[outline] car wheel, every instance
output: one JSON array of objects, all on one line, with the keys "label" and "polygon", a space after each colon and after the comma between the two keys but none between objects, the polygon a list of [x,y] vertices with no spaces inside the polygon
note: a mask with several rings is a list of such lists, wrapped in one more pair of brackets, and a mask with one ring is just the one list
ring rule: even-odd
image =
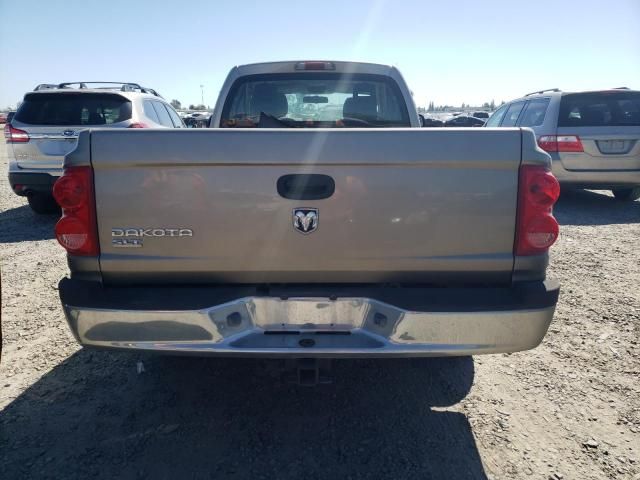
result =
[{"label": "car wheel", "polygon": [[60,214],[60,208],[57,204],[52,196],[44,194],[32,194],[28,196],[28,201],[29,205],[34,212],[38,214]]},{"label": "car wheel", "polygon": [[612,190],[613,194],[617,200],[624,201],[632,201],[636,200],[640,198],[640,187],[636,187],[634,188],[626,188],[614,189]]}]

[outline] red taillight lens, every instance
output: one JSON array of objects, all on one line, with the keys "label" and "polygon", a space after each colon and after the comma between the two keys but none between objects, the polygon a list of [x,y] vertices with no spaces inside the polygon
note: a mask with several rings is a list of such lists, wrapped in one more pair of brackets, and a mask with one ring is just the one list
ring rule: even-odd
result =
[{"label": "red taillight lens", "polygon": [[575,135],[548,135],[539,137],[538,144],[542,149],[548,152],[582,152],[584,151],[582,143],[579,137]]},{"label": "red taillight lens", "polygon": [[27,132],[13,127],[11,124],[5,124],[4,130],[4,134],[6,143],[24,143],[29,142],[30,138]]},{"label": "red taillight lens", "polygon": [[86,201],[87,187],[85,177],[80,173],[73,171],[67,171],[63,176],[58,179],[54,185],[53,192],[54,197],[61,208],[68,210],[74,209],[80,207]]},{"label": "red taillight lens", "polygon": [[129,128],[148,128],[150,127],[146,124],[141,122],[136,122],[129,125],[128,129]]},{"label": "red taillight lens", "polygon": [[66,167],[63,174],[54,184],[53,195],[62,209],[62,216],[55,226],[55,232],[57,240],[70,254],[86,256],[97,256],[99,253],[93,184],[93,178],[91,167]]},{"label": "red taillight lens", "polygon": [[558,150],[557,139],[555,135],[548,136],[542,136],[538,138],[538,144],[540,148],[548,152],[557,152]]},{"label": "red taillight lens", "polygon": [[525,165],[520,168],[516,234],[515,249],[515,255],[534,255],[546,252],[557,239],[559,234],[559,226],[552,214],[552,207],[559,197],[560,193],[560,187],[558,181],[546,167]]},{"label": "red taillight lens", "polygon": [[583,146],[579,137],[572,135],[557,135],[558,152],[584,152]]},{"label": "red taillight lens", "polygon": [[[527,193],[527,200],[536,208],[551,208],[560,196],[560,186],[557,180],[552,173],[544,169],[543,171],[532,174],[528,174],[527,183],[529,190]],[[525,166],[524,168],[530,168]]]}]

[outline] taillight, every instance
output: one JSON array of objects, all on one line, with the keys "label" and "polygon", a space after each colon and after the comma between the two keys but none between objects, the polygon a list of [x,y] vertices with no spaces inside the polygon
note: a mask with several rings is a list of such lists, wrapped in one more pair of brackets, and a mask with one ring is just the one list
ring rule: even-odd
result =
[{"label": "taillight", "polygon": [[552,209],[560,194],[560,186],[557,180],[549,170],[542,166],[535,166],[523,165],[520,170],[519,176],[517,220],[515,246],[515,255],[534,255],[546,252],[557,239],[559,234],[559,226],[552,214]]},{"label": "taillight", "polygon": [[572,135],[558,135],[557,138],[558,152],[584,152],[583,146],[579,137]]},{"label": "taillight", "polygon": [[546,136],[542,136],[538,138],[538,145],[544,150],[548,152],[582,152],[584,151],[582,143],[579,137],[575,135],[548,135]]},{"label": "taillight", "polygon": [[93,178],[91,167],[66,167],[63,174],[56,182],[53,188],[53,196],[62,209],[62,216],[55,226],[55,232],[57,240],[70,254],[86,256],[99,256],[99,245],[97,231]]},{"label": "taillight", "polygon": [[127,128],[148,128],[150,127],[146,124],[141,122],[135,122],[128,126]]},{"label": "taillight", "polygon": [[6,143],[24,143],[29,142],[30,138],[28,132],[15,128],[10,124],[5,124],[4,130],[4,134]]}]

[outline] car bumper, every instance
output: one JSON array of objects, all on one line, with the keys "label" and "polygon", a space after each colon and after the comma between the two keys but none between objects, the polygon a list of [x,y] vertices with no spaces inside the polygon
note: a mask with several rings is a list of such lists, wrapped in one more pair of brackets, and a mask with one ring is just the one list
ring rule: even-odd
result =
[{"label": "car bumper", "polygon": [[10,169],[8,176],[10,185],[12,189],[17,195],[24,196],[35,193],[51,194],[55,182],[62,174],[62,170],[49,172],[32,172],[20,170],[16,171]]},{"label": "car bumper", "polygon": [[559,292],[559,285],[553,281],[523,283],[510,288],[420,288],[310,287],[297,291],[290,289],[265,293],[249,287],[104,287],[97,283],[63,278],[59,287],[62,304],[70,327],[80,344],[94,347],[200,355],[278,357],[387,357],[450,356],[519,351],[533,348],[541,342],[552,319]]},{"label": "car bumper", "polygon": [[565,169],[560,160],[554,160],[552,164],[552,172],[561,184],[579,188],[605,189],[630,187],[640,186],[640,170],[569,170]]}]

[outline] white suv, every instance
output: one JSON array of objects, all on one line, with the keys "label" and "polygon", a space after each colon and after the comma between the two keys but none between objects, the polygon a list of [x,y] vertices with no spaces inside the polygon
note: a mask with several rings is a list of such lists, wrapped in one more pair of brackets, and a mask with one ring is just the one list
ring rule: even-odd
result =
[{"label": "white suv", "polygon": [[171,105],[154,90],[132,83],[96,82],[75,82],[52,85],[48,84],[39,85],[24,96],[23,102],[10,123],[5,124],[4,133],[8,148],[10,185],[16,194],[27,197],[31,208],[37,213],[55,213],[58,209],[51,194],[53,185],[62,172],[62,165],[65,155],[75,148],[79,131],[90,127],[125,128],[185,128],[184,123]]}]

